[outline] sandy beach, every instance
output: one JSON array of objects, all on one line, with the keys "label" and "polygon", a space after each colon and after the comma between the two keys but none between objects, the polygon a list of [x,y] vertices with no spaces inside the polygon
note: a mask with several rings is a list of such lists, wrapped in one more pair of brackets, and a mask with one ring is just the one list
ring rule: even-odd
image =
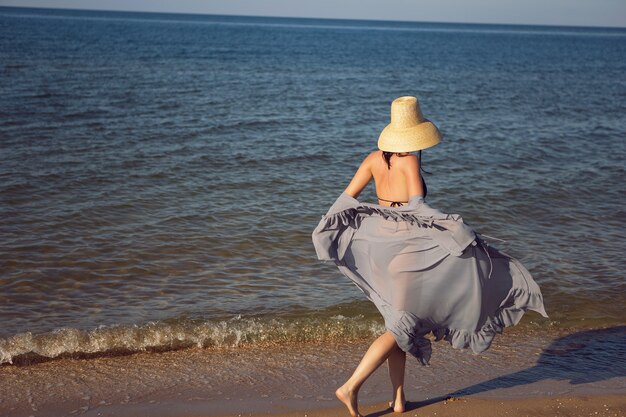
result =
[{"label": "sandy beach", "polygon": [[[404,413],[396,414],[383,403],[362,407],[361,412],[364,416],[375,417],[387,415],[417,416],[424,417],[493,417],[510,416],[514,417],[533,416],[624,416],[626,411],[626,397],[622,395],[616,395],[610,396],[598,395],[596,396],[586,396],[542,397],[513,400],[491,400],[479,398],[442,398],[419,402],[409,402]],[[348,415],[343,408],[323,410],[312,410],[305,413],[301,411],[272,415],[276,417],[324,417]],[[238,413],[237,417],[243,415]],[[248,415],[256,415],[252,413]]]},{"label": "sandy beach", "polygon": [[[14,364],[0,367],[0,415],[8,417],[33,415],[38,416],[216,416],[270,415],[293,416],[348,416],[334,396],[334,390],[349,375],[368,346],[368,340],[358,340],[350,343],[298,344],[220,349],[194,348],[160,353],[154,352],[86,358],[63,358],[41,361],[23,358]],[[623,348],[616,349],[624,335],[624,327],[578,331],[530,331],[513,328],[499,336],[488,351],[477,355],[467,351],[453,349],[446,343],[435,343],[431,366],[422,367],[414,359],[407,362],[406,389],[408,403],[406,416],[622,416],[626,411],[626,377],[623,360]],[[384,365],[361,388],[360,399],[363,414],[373,416],[392,414],[384,403],[392,393]]]}]

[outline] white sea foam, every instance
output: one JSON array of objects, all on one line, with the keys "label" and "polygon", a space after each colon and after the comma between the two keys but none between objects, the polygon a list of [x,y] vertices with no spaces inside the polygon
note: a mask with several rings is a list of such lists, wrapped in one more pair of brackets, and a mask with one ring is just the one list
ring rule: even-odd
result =
[{"label": "white sea foam", "polygon": [[83,356],[91,354],[122,353],[150,350],[169,350],[195,346],[206,348],[238,347],[245,345],[263,345],[296,342],[335,340],[339,338],[346,340],[376,335],[384,331],[384,327],[381,322],[364,318],[360,315],[353,317],[336,316],[330,319],[311,318],[291,319],[265,318],[247,318],[240,315],[227,320],[213,321],[182,320],[175,323],[159,322],[150,322],[140,325],[99,326],[91,330],[81,330],[73,328],[61,328],[44,334],[21,333],[0,340],[0,363],[12,363],[16,357],[53,358],[60,356]]}]

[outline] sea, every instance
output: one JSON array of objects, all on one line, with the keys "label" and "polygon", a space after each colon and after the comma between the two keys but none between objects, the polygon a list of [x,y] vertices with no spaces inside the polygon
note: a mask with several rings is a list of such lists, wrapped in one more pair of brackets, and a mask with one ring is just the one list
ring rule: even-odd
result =
[{"label": "sea", "polygon": [[[418,96],[425,116],[436,124],[444,136],[441,144],[422,153],[430,206],[459,215],[476,230],[491,237],[491,244],[521,260],[541,288],[549,320],[529,311],[514,332],[522,340],[537,332],[570,332],[626,325],[626,29],[281,18],[35,9],[0,7],[0,363],[7,367],[20,358],[96,357],[114,352],[160,352],[194,347],[206,350],[370,340],[384,329],[382,319],[372,304],[334,265],[317,261],[310,235],[326,210],[344,190],[362,159],[376,147],[378,136],[389,120],[391,100],[402,95]],[[376,202],[371,184],[359,199]]]}]

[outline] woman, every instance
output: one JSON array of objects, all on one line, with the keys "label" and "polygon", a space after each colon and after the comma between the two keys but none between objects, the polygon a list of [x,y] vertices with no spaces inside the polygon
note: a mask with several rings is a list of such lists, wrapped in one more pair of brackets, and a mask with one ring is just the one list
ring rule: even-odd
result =
[{"label": "woman", "polygon": [[[319,260],[333,260],[341,271],[357,285],[376,306],[384,318],[386,331],[374,341],[348,381],[336,390],[336,395],[346,406],[353,417],[359,416],[357,402],[358,392],[364,381],[386,360],[393,389],[393,399],[390,405],[397,413],[405,411],[404,376],[406,352],[412,353],[424,366],[428,364],[431,354],[431,341],[424,336],[432,331],[437,340],[446,339],[456,348],[471,348],[476,354],[488,349],[494,336],[506,327],[517,324],[526,310],[531,309],[547,318],[540,289],[526,269],[515,259],[489,246],[457,215],[445,214],[428,206],[425,201],[426,185],[420,174],[421,151],[439,143],[442,136],[434,124],[423,118],[417,99],[413,97],[400,97],[393,101],[391,108],[391,122],[381,133],[378,143],[379,150],[370,153],[361,164],[349,185],[322,219],[313,233],[313,241]],[[379,204],[361,203],[356,199],[373,177]]]}]

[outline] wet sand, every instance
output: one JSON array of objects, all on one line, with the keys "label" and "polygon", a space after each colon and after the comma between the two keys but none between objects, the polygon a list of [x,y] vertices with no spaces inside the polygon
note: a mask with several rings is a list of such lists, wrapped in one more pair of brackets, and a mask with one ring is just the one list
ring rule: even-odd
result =
[{"label": "wet sand", "polygon": [[[590,396],[540,397],[536,398],[509,400],[497,400],[478,398],[442,398],[419,402],[409,402],[404,413],[396,414],[383,403],[363,407],[359,410],[365,417],[392,416],[449,417],[496,417],[509,416],[513,417],[530,416],[534,417],[541,416],[607,416],[624,416],[626,412],[626,396],[622,395],[606,396]],[[337,408],[336,409],[318,410],[273,414],[274,417],[314,417],[349,416],[345,409]],[[241,417],[246,415],[238,414],[237,417]]]},{"label": "wet sand", "polygon": [[[348,416],[334,397],[334,391],[350,374],[369,345],[370,339],[350,343],[302,344],[214,349],[195,348],[176,351],[88,358],[67,358],[27,363],[26,357],[12,365],[0,365],[0,416],[156,416],[236,416],[243,415]],[[624,337],[626,326],[605,329],[575,330],[534,330],[513,328],[498,337],[489,351],[476,355],[466,350],[454,350],[445,342],[435,342],[430,366],[424,367],[411,357],[407,362],[406,389],[410,416],[490,416],[592,415],[621,416],[625,413],[626,373]],[[360,394],[361,412],[376,416],[391,414],[383,403],[392,393],[384,365],[364,385]]]}]

